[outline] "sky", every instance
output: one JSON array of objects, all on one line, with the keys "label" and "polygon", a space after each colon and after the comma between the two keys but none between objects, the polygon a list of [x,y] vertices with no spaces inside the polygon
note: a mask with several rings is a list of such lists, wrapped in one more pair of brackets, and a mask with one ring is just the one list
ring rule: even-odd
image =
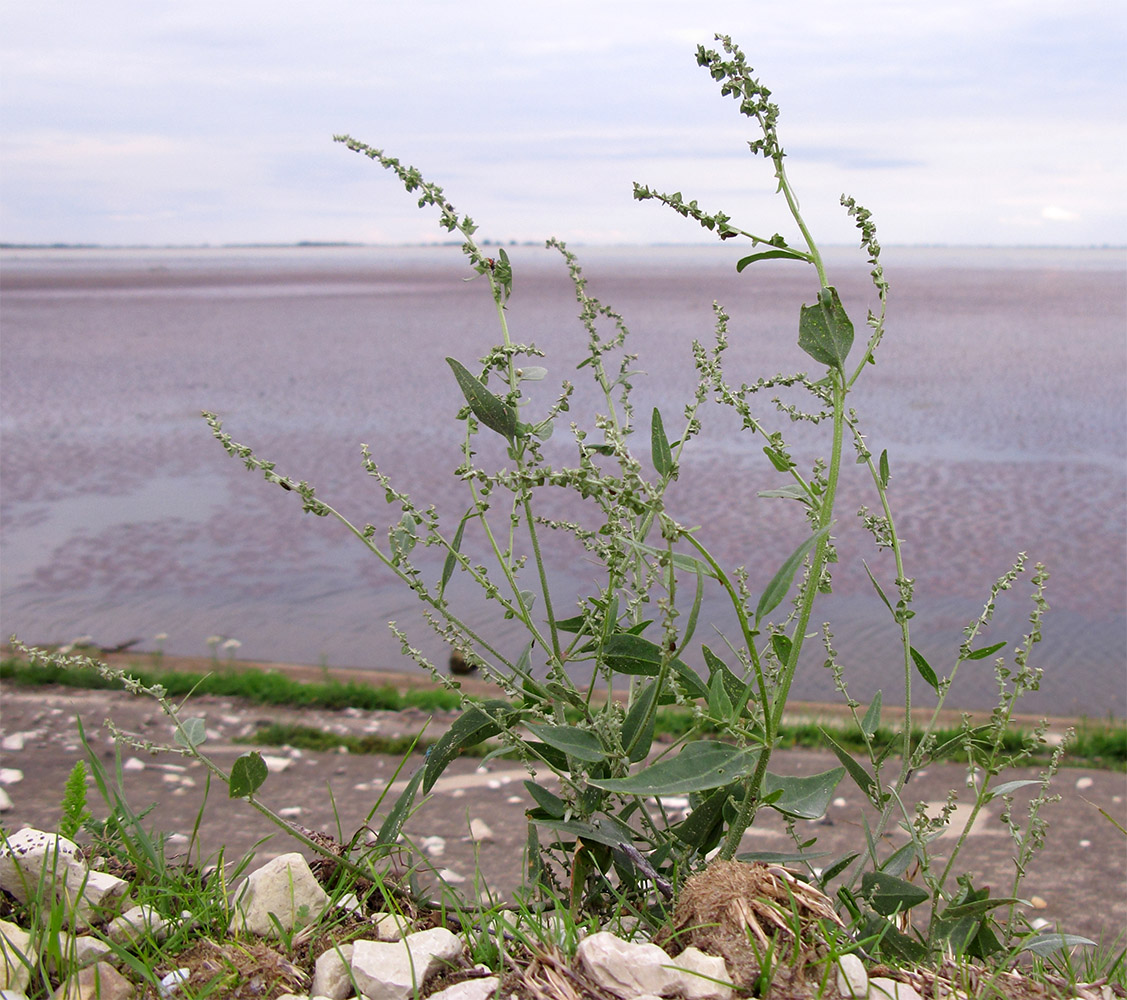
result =
[{"label": "sky", "polygon": [[633,181],[696,198],[707,211],[725,210],[742,229],[791,235],[766,162],[747,153],[751,125],[695,61],[695,47],[722,31],[736,39],[780,107],[779,133],[805,217],[822,243],[853,243],[855,231],[837,201],[846,192],[871,209],[884,244],[1097,245],[1127,243],[1127,5],[1109,0],[804,0],[796,5],[754,0],[494,0],[482,3],[438,0],[181,0],[38,1],[0,0],[0,242],[174,245],[316,241],[403,243],[444,239],[433,211],[422,212],[389,174],[331,139],[345,131],[417,167],[480,225],[479,239],[597,243],[704,242],[709,234],[655,203],[632,200]]}]

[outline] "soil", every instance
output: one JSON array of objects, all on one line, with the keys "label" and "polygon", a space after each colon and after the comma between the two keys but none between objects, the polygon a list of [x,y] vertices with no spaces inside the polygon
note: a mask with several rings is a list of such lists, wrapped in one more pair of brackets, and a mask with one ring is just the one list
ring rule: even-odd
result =
[{"label": "soil", "polygon": [[[1053,790],[1063,798],[1041,810],[1049,825],[1046,844],[1030,864],[1020,890],[1027,919],[1109,943],[1127,927],[1127,841],[1102,812],[1127,827],[1127,774],[1069,767],[1059,775]],[[1,773],[10,805],[0,816],[5,831],[28,825],[51,831],[59,822],[64,781],[83,752],[76,722],[80,718],[92,748],[113,773],[116,748],[103,720],[111,717],[118,728],[162,744],[170,742],[170,724],[154,701],[120,692],[3,686],[0,705]],[[504,898],[520,883],[531,799],[522,784],[529,774],[510,760],[463,758],[454,761],[403,829],[443,878],[469,898],[487,890]],[[122,749],[125,797],[136,811],[150,809],[143,821],[148,828],[171,835],[169,852],[186,852],[198,820],[198,835],[191,847],[193,858],[214,856],[223,847],[228,862],[253,849],[258,862],[300,847],[241,800],[231,800],[217,782],[209,790],[204,766],[190,758]],[[423,761],[410,757],[394,781],[399,758],[261,747],[273,771],[258,796],[303,827],[347,840],[367,825],[376,829],[403,783]],[[456,718],[456,713],[305,710],[254,705],[238,699],[202,695],[191,700],[191,715],[205,717],[209,737],[203,748],[225,771],[249,746],[233,741],[271,722],[293,722],[343,733],[438,734]],[[972,872],[975,888],[989,884],[993,896],[1009,895],[1013,881],[1013,841],[1000,818],[1001,804],[991,803],[976,821],[955,870]],[[801,839],[818,838],[811,851],[826,851],[826,862],[865,844],[860,792],[845,779],[823,820],[798,825]],[[969,799],[966,767],[942,763],[917,772],[909,785],[910,803],[927,802],[934,816],[952,788],[961,802]],[[792,851],[783,820],[765,809],[743,842],[744,851]],[[829,751],[788,749],[773,757],[772,771],[807,776],[839,766]],[[1030,789],[1015,792],[1014,818],[1023,818]],[[475,841],[468,834],[472,820],[485,821],[490,834]],[[1039,767],[1003,774],[999,780],[1036,778]],[[108,811],[94,789],[89,804],[97,819]],[[906,838],[897,829],[884,850],[889,852]],[[937,842],[941,852],[956,839],[949,833]]]}]

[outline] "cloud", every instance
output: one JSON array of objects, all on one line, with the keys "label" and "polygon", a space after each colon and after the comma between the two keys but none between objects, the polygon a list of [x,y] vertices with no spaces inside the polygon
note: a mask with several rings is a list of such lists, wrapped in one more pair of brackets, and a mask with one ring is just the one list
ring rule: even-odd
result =
[{"label": "cloud", "polygon": [[1055,205],[1048,205],[1041,210],[1041,218],[1053,222],[1072,222],[1081,219],[1080,214]]}]

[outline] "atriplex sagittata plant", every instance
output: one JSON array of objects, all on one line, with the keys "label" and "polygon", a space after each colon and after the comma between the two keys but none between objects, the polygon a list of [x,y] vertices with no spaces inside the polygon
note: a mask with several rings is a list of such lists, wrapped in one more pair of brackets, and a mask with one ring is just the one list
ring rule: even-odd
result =
[{"label": "atriplex sagittata plant", "polygon": [[[1024,782],[992,782],[1028,754],[1004,750],[1002,738],[1019,697],[1040,682],[1030,653],[1040,637],[1047,574],[1039,564],[1033,571],[1031,627],[1008,663],[997,656],[998,703],[989,723],[941,744],[930,735],[962,663],[996,657],[1006,644],[984,640],[998,596],[1028,570],[1024,554],[994,585],[987,603],[947,665],[938,671],[912,646],[913,592],[888,494],[893,469],[887,452],[871,450],[849,397],[882,345],[889,288],[870,211],[843,196],[871,268],[874,298],[865,346],[854,352],[855,332],[792,190],[777,130],[778,109],[733,42],[720,35],[721,51],[699,47],[696,59],[757,128],[749,150],[769,163],[798,235],[758,235],[675,195],[636,185],[635,198],[661,202],[724,239],[751,241],[736,270],[772,258],[811,270],[813,299],[798,310],[798,344],[817,368],[738,382],[724,368],[729,316],[716,304],[713,343],[693,342],[696,390],[686,405],[654,408],[640,436],[631,401],[633,362],[625,319],[591,294],[576,258],[561,242],[550,240],[569,272],[588,344],[580,373],[592,379],[601,400],[596,414],[572,414],[573,384],[566,379],[546,407],[526,390],[547,376],[540,351],[510,330],[506,306],[514,292],[513,265],[503,248],[489,257],[475,239],[476,225],[414,168],[348,135],[336,140],[393,172],[423,208],[437,208],[442,229],[459,235],[470,269],[484,279],[496,308],[501,342],[480,345],[477,359],[448,358],[464,428],[457,474],[468,494],[467,508],[450,520],[417,503],[384,475],[367,445],[362,460],[398,516],[387,530],[356,523],[228,435],[213,412],[204,415],[224,449],[299,499],[305,512],[336,518],[417,596],[437,634],[499,687],[499,698],[471,704],[429,754],[420,779],[425,794],[461,749],[494,736],[529,768],[531,891],[568,895],[573,910],[598,910],[610,896],[644,911],[651,892],[670,892],[713,853],[738,858],[741,839],[764,807],[785,815],[795,840],[794,852],[756,858],[791,863],[818,887],[831,890],[877,948],[911,958],[940,948],[982,957],[1005,948],[1017,925],[1011,919],[998,937],[990,915],[1014,902],[1027,859],[1044,837],[1039,811],[1060,753],[1044,773],[1026,825],[1014,817],[1011,793]],[[753,593],[744,567],[723,565],[724,542],[665,499],[710,402],[729,408],[759,443],[779,481],[762,502],[791,504],[797,515],[794,549],[761,593]],[[865,707],[852,698],[832,645],[832,631],[813,617],[818,598],[832,587],[839,478],[846,460],[868,469],[874,501],[859,511],[860,523],[896,563],[892,580],[868,573],[901,643],[895,695],[904,705],[898,758],[871,740],[882,723],[882,694]],[[989,799],[1002,797],[1017,845],[1012,893],[998,900],[956,875],[956,850],[940,865],[929,845],[954,814],[955,792],[939,816],[913,806],[906,792],[914,770],[944,756],[963,759],[974,777],[969,823]],[[838,686],[869,749],[860,762],[826,736],[841,765],[814,777],[787,776],[770,770],[780,726],[804,646],[819,633]],[[847,774],[880,816],[857,848],[817,869],[794,821],[819,818]],[[600,568],[597,591],[578,596],[553,585],[545,561],[545,540],[555,532],[577,540]],[[518,621],[527,635],[512,649],[466,619],[448,588],[457,573],[473,581],[504,617]],[[695,632],[707,579],[715,581],[738,621],[737,632],[705,646]],[[797,420],[827,428],[824,457],[800,468],[771,415],[783,427]],[[697,725],[675,744],[654,747],[654,713],[669,702],[693,706]],[[937,694],[936,715],[915,747],[908,746],[914,685],[923,682]],[[546,491],[567,491],[583,505],[581,520],[552,520],[537,511]],[[693,809],[682,822],[668,822],[659,797],[688,794]],[[912,935],[898,930],[894,916],[926,902],[931,913]],[[436,548],[445,559],[436,579],[423,573],[418,554]],[[406,654],[447,682],[393,623]],[[892,853],[881,838],[899,824],[909,843]],[[198,749],[194,727],[185,723],[177,736],[187,751]],[[804,394],[805,408],[770,397],[775,390]],[[546,451],[552,433],[571,436],[567,450]],[[264,776],[256,771],[248,787],[252,796]]]}]

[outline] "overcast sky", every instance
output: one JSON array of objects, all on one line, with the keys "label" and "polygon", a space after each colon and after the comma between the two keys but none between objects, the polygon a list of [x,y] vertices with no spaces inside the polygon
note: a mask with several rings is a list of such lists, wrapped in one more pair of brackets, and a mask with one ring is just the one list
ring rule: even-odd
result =
[{"label": "overcast sky", "polygon": [[854,229],[836,204],[843,191],[873,209],[883,243],[1127,244],[1126,5],[1114,0],[801,0],[555,0],[457,0],[222,0],[100,0],[96,2],[0,0],[2,146],[0,241],[37,243],[176,244],[318,240],[398,243],[439,239],[443,234],[382,169],[330,140],[346,131],[417,166],[493,239],[540,240],[552,234],[579,244],[706,240],[701,229],[654,204],[632,201],[633,180],[695,198],[750,230],[785,230],[767,163],[746,153],[749,124],[694,60],[695,46],[723,30],[737,40],[781,107],[779,132],[805,213],[823,242],[852,242]]}]

